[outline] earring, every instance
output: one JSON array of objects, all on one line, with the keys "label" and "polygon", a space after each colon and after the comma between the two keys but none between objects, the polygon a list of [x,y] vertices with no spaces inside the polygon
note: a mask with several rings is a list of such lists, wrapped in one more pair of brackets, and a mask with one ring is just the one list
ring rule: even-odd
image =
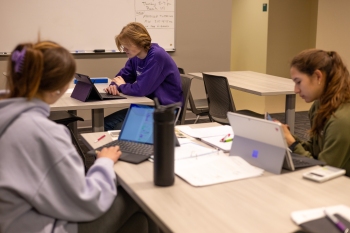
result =
[{"label": "earring", "polygon": [[56,93],[58,95],[62,92],[59,90],[57,90]]}]

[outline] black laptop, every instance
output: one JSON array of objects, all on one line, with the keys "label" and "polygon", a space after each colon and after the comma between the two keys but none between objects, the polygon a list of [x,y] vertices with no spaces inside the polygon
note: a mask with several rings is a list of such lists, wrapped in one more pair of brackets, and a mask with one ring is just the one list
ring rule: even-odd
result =
[{"label": "black laptop", "polygon": [[117,99],[126,99],[126,97],[122,96],[111,95],[106,93],[99,93],[97,89],[92,81],[89,76],[77,73],[75,73],[75,78],[77,82],[71,95],[71,97],[81,101],[83,102],[96,101],[106,100]]},{"label": "black laptop", "polygon": [[[154,106],[151,106],[139,104],[131,104],[123,124],[121,131],[120,131],[118,140],[113,141],[93,150],[89,150],[88,154],[96,156],[96,151],[98,151],[105,147],[116,146],[120,146],[122,154],[119,160],[136,164],[140,163],[148,159],[153,153],[153,113],[155,109]],[[179,143],[175,135],[174,146],[179,146]],[[177,112],[176,118],[178,118],[179,112]]]}]

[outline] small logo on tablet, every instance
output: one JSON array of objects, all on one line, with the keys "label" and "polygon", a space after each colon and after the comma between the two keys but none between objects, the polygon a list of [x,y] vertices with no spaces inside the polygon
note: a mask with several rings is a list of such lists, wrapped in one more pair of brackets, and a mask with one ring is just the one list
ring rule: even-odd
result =
[{"label": "small logo on tablet", "polygon": [[252,152],[252,156],[253,158],[257,158],[259,153],[258,150],[253,150]]}]

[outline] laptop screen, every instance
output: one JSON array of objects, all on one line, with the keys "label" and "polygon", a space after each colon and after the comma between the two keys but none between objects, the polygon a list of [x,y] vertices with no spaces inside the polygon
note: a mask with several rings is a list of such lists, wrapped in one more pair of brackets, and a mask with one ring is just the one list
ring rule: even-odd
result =
[{"label": "laptop screen", "polygon": [[[154,106],[151,106],[139,104],[131,104],[125,119],[121,130],[119,136],[118,140],[131,141],[140,143],[153,144],[153,118]],[[175,109],[175,123],[178,120],[181,109]]]},{"label": "laptop screen", "polygon": [[143,105],[135,104],[131,104],[124,122],[119,136],[119,140],[122,140],[136,142],[149,144],[153,144],[153,117],[154,107],[152,106]]}]

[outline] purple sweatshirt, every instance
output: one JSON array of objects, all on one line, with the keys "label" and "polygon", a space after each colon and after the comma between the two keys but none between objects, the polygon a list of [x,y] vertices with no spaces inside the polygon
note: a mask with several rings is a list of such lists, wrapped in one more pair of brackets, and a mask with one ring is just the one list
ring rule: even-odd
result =
[{"label": "purple sweatshirt", "polygon": [[120,76],[125,80],[126,84],[118,86],[118,90],[126,95],[137,96],[145,96],[152,99],[157,97],[161,105],[166,105],[177,102],[183,102],[181,81],[179,72],[176,64],[168,53],[162,48],[158,44],[152,43],[147,55],[143,60],[135,56],[127,61],[125,67],[119,71],[119,73],[115,76]]}]

